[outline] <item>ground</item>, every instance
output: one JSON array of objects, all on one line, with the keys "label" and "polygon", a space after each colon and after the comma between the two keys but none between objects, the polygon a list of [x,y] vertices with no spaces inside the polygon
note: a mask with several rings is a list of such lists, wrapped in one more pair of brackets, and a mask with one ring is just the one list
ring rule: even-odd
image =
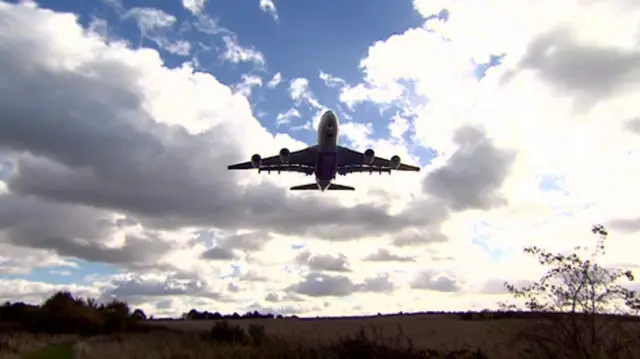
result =
[{"label": "ground", "polygon": [[[531,324],[536,324],[536,318],[520,319],[463,320],[463,314],[440,314],[420,314],[341,318],[287,319],[241,319],[228,321],[232,326],[237,325],[249,333],[252,325],[264,326],[266,338],[281,337],[276,345],[268,343],[259,348],[248,346],[202,340],[204,333],[221,320],[150,320],[145,322],[157,328],[168,328],[173,331],[121,334],[83,339],[79,339],[67,336],[63,337],[30,336],[13,334],[14,343],[20,342],[19,350],[0,351],[0,358],[51,359],[62,359],[73,358],[71,349],[75,341],[80,340],[88,342],[90,349],[83,359],[98,359],[116,357],[120,359],[141,358],[179,359],[184,358],[281,358],[284,350],[295,358],[308,358],[308,354],[297,353],[293,346],[302,343],[313,347],[334,342],[339,338],[355,337],[362,328],[368,337],[392,347],[405,347],[412,346],[417,349],[431,349],[443,354],[462,349],[479,350],[490,358],[518,358],[523,348],[521,342],[516,343],[514,335]],[[636,334],[640,332],[640,325],[632,322],[629,326]],[[406,358],[423,358],[426,356],[406,356]],[[477,358],[463,356],[459,358]],[[389,356],[376,356],[384,358]]]}]

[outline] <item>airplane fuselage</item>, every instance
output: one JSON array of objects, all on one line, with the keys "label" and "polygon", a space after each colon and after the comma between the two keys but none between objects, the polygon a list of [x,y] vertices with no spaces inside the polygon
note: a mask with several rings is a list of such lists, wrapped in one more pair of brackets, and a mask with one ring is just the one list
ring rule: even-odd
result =
[{"label": "airplane fuselage", "polygon": [[337,169],[337,149],[338,127],[338,120],[336,115],[331,111],[326,111],[322,116],[318,127],[317,154],[318,157],[316,163],[315,170],[316,182],[320,191],[325,191],[329,186],[336,175]]}]

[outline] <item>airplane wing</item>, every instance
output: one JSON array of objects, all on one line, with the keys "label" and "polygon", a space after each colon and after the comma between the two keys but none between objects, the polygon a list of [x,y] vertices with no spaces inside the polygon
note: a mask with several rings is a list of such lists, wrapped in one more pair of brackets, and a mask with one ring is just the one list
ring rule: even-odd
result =
[{"label": "airplane wing", "polygon": [[287,162],[283,163],[279,155],[262,158],[258,167],[255,167],[253,161],[245,162],[227,166],[229,170],[238,170],[257,169],[259,173],[264,171],[269,172],[273,171],[280,172],[297,172],[309,175],[313,174],[315,167],[316,157],[316,147],[312,146],[289,154],[289,158]]},{"label": "airplane wing", "polygon": [[390,160],[375,156],[370,164],[364,163],[364,153],[359,152],[342,146],[337,147],[339,162],[337,172],[342,175],[353,173],[372,172],[389,173],[392,171],[412,171],[419,172],[421,168],[414,166],[399,163],[401,164],[396,168],[392,168]]}]

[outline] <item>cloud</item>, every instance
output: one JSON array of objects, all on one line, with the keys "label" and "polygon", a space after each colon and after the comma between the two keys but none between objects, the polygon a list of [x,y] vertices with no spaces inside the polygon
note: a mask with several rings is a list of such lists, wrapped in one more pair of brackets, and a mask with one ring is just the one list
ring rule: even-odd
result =
[{"label": "cloud", "polygon": [[312,272],[305,276],[302,281],[289,287],[287,289],[296,293],[306,295],[310,297],[344,297],[357,292],[386,292],[392,290],[394,287],[387,276],[381,276],[366,278],[362,283],[353,283],[349,277],[338,275],[329,275],[316,272]]},{"label": "cloud", "polygon": [[189,55],[191,48],[190,42],[182,40],[168,40],[168,33],[176,22],[176,17],[156,8],[151,8],[135,7],[126,11],[122,16],[123,19],[134,19],[137,23],[140,33],[140,46],[143,39],[148,39],[154,42],[160,48],[173,54],[184,56]]},{"label": "cloud", "polygon": [[324,108],[323,107],[316,98],[312,91],[310,90],[309,83],[308,79],[304,78],[295,78],[290,81],[289,92],[291,98],[298,103],[304,102],[313,108],[318,109]]},{"label": "cloud", "polygon": [[277,87],[281,82],[282,80],[282,76],[280,72],[277,72],[273,77],[267,84],[267,87],[272,89]]},{"label": "cloud", "polygon": [[209,283],[201,279],[191,278],[183,278],[179,276],[168,276],[146,275],[129,274],[118,276],[111,280],[103,289],[101,300],[107,301],[113,298],[118,298],[123,299],[132,304],[141,303],[153,298],[162,298],[166,296],[176,297],[183,296],[195,296],[215,300],[224,300],[223,296]]},{"label": "cloud", "polygon": [[263,54],[252,47],[244,47],[239,44],[235,36],[228,35],[222,37],[225,45],[225,51],[219,56],[223,59],[232,63],[251,62],[255,64],[259,68],[265,67],[266,61]]},{"label": "cloud", "polygon": [[301,115],[300,113],[297,109],[293,108],[290,108],[292,109],[287,110],[287,112],[278,114],[276,120],[276,125],[278,126],[290,123],[292,119],[297,117],[298,119]]},{"label": "cloud", "polygon": [[391,253],[388,249],[384,248],[380,248],[377,252],[372,253],[364,258],[363,260],[367,261],[382,262],[390,261],[403,262],[414,262],[416,258],[409,256],[404,256]]},{"label": "cloud", "polygon": [[625,128],[634,133],[640,135],[640,117],[636,117],[625,122]]},{"label": "cloud", "polygon": [[121,0],[102,0],[102,2],[103,2],[113,9],[119,13],[123,13],[125,10]]},{"label": "cloud", "polygon": [[538,73],[540,77],[554,87],[560,93],[574,94],[580,102],[579,107],[583,110],[596,103],[625,90],[628,86],[640,84],[640,50],[622,49],[611,46],[595,46],[581,43],[569,29],[560,29],[550,31],[539,36],[530,44],[525,56],[521,59],[516,71],[531,69]]},{"label": "cloud", "polygon": [[201,256],[206,259],[217,260],[229,260],[236,259],[237,256],[232,249],[221,247],[216,246],[206,251]]},{"label": "cloud", "polygon": [[437,275],[432,272],[424,272],[417,276],[411,283],[411,288],[416,289],[426,289],[439,291],[444,292],[456,292],[461,289],[461,285],[456,280],[443,275]]},{"label": "cloud", "polygon": [[241,82],[235,85],[234,88],[235,92],[239,93],[247,97],[251,96],[253,89],[257,87],[261,87],[263,83],[261,78],[259,76],[246,74],[241,74]]},{"label": "cloud", "polygon": [[460,147],[448,160],[446,165],[433,171],[426,179],[424,185],[426,191],[443,200],[453,209],[458,211],[472,208],[481,209],[487,209],[497,205],[505,205],[505,200],[497,195],[496,191],[500,189],[508,173],[509,168],[515,158],[514,153],[496,148],[486,136],[482,130],[470,127],[462,127],[455,133],[454,142]]},{"label": "cloud", "polygon": [[[638,247],[631,237],[639,208],[636,201],[628,201],[640,176],[640,167],[635,165],[640,149],[634,127],[640,93],[636,58],[638,54],[637,21],[640,7],[629,2],[612,4],[575,2],[559,9],[556,2],[542,1],[532,7],[525,1],[510,2],[486,0],[471,4],[457,1],[414,1],[414,6],[425,18],[424,24],[372,44],[366,57],[360,61],[363,80],[340,88],[340,100],[351,108],[365,101],[384,109],[399,107],[397,133],[408,133],[412,143],[438,155],[427,167],[422,189],[432,201],[432,213],[439,209],[442,218],[431,225],[436,231],[408,229],[394,235],[391,242],[397,246],[429,244],[429,248],[447,248],[437,256],[449,259],[435,264],[457,275],[464,272],[464,284],[477,289],[489,274],[496,278],[504,277],[506,263],[512,263],[518,276],[536,276],[536,265],[512,259],[520,255],[522,246],[533,244],[563,251],[584,240],[579,234],[595,222],[609,221],[617,239],[607,259],[614,262],[628,257],[624,249]],[[490,57],[505,55],[500,65],[489,68],[480,80],[476,70],[479,64],[487,63]],[[483,257],[487,264],[478,274],[465,271],[465,258],[476,262]],[[484,225],[484,245],[475,244]],[[432,285],[438,279],[430,278],[426,283]],[[442,285],[453,280],[446,275]],[[597,26],[588,20],[597,18]]]},{"label": "cloud", "polygon": [[260,9],[264,12],[268,14],[278,23],[279,19],[276,7],[273,1],[274,0],[260,0]]},{"label": "cloud", "polygon": [[196,15],[200,14],[203,11],[205,6],[206,0],[182,0],[182,3],[183,7],[193,14]]},{"label": "cloud", "polygon": [[220,25],[218,20],[211,17],[202,13],[197,14],[197,15],[192,23],[196,30],[202,33],[211,35],[224,34],[231,36],[236,36],[233,32],[226,28]]},{"label": "cloud", "polygon": [[319,271],[348,272],[350,272],[348,260],[344,254],[332,255],[328,254],[318,255],[313,255],[308,251],[304,251],[296,256],[296,261],[300,264],[308,266],[310,270]]},{"label": "cloud", "polygon": [[319,76],[320,79],[329,87],[341,87],[346,85],[346,81],[342,79],[334,76],[330,74],[320,71]]}]

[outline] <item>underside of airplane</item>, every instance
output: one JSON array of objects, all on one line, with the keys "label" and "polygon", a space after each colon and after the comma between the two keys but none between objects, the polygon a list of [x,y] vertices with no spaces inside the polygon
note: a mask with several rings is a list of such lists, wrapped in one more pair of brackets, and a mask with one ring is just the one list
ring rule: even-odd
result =
[{"label": "underside of airplane", "polygon": [[327,111],[322,116],[318,130],[318,144],[291,153],[287,148],[282,148],[278,155],[262,158],[259,154],[255,154],[251,157],[251,161],[228,166],[228,170],[237,170],[256,169],[260,172],[296,172],[305,174],[310,176],[315,174],[316,182],[308,184],[291,187],[290,190],[354,190],[353,187],[332,183],[337,175],[346,175],[352,173],[390,173],[394,171],[411,171],[416,172],[421,171],[419,167],[402,164],[399,156],[395,155],[388,159],[376,157],[373,149],[368,149],[363,152],[356,151],[337,144],[338,126],[338,119],[332,111]]}]

